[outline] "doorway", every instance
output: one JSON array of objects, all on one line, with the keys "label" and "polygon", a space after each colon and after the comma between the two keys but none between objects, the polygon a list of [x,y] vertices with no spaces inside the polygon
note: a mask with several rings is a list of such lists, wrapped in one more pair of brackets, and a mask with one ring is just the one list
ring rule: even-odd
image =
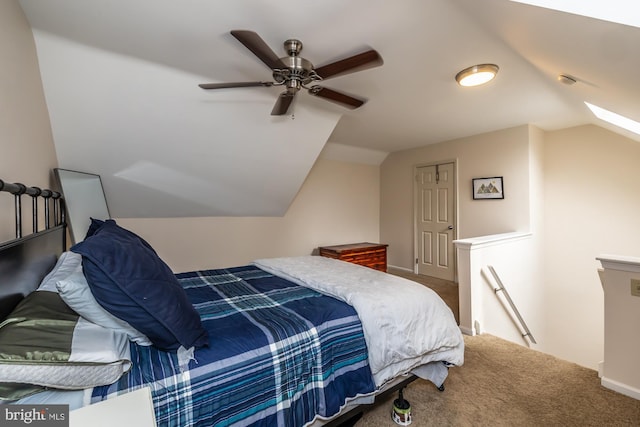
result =
[{"label": "doorway", "polygon": [[454,161],[445,163],[417,167],[415,175],[416,181],[414,196],[415,240],[415,273],[451,281],[455,281],[455,251],[453,241],[456,237],[456,198],[455,165]]}]

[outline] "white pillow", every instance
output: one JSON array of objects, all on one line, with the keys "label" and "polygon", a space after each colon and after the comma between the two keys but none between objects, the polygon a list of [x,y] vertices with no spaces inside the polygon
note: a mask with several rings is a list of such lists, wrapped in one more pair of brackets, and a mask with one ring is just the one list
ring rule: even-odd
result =
[{"label": "white pillow", "polygon": [[111,384],[119,379],[131,366],[130,346],[128,338],[125,333],[97,325],[83,318],[69,308],[57,292],[32,292],[19,303],[9,316],[10,321],[5,323],[0,330],[0,400],[15,400],[49,387],[59,389],[82,389]]},{"label": "white pillow", "polygon": [[147,346],[152,344],[150,340],[143,334],[134,328],[127,322],[114,316],[98,304],[91,291],[82,270],[82,266],[80,264],[72,274],[56,283],[56,287],[59,294],[63,301],[73,310],[82,317],[91,322],[100,326],[122,332],[126,333],[129,339],[140,345]]},{"label": "white pillow", "polygon": [[81,264],[82,259],[82,255],[69,251],[62,253],[52,270],[43,278],[37,290],[42,291],[58,292],[56,286],[56,282],[64,279],[71,275]]}]

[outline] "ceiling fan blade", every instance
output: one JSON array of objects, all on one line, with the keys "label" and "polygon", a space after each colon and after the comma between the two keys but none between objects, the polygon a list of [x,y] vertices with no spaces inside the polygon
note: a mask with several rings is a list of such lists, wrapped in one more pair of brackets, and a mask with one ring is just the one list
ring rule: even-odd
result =
[{"label": "ceiling fan blade", "polygon": [[309,89],[309,93],[315,96],[320,97],[332,102],[339,104],[343,106],[351,109],[355,109],[363,105],[367,101],[360,99],[356,98],[346,94],[330,89],[323,87],[318,86],[314,86]]},{"label": "ceiling fan blade", "polygon": [[282,93],[278,98],[271,112],[271,115],[285,115],[287,112],[295,96],[295,92],[291,93],[287,91]]},{"label": "ceiling fan blade", "polygon": [[258,34],[252,31],[244,30],[232,30],[231,34],[255,55],[271,69],[277,69],[286,68],[286,66]]},{"label": "ceiling fan blade", "polygon": [[274,82],[230,82],[228,83],[211,83],[199,84],[198,86],[204,89],[218,89],[231,88],[248,87],[252,87],[263,86],[268,87],[273,86]]},{"label": "ceiling fan blade", "polygon": [[382,65],[384,61],[377,51],[373,50],[369,50],[359,54],[316,68],[315,69],[316,74],[325,79],[339,75],[350,73]]}]

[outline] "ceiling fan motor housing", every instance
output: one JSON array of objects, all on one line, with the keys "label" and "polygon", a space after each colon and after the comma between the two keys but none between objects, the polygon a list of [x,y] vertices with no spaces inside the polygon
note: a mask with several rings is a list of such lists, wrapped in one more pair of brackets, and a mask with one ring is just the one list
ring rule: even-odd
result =
[{"label": "ceiling fan motor housing", "polygon": [[296,56],[299,54],[303,47],[303,45],[301,41],[296,39],[289,39],[284,42],[284,46],[285,50],[289,56]]},{"label": "ceiling fan motor housing", "polygon": [[283,69],[274,69],[273,73],[273,77],[276,82],[281,84],[286,82],[287,88],[297,90],[306,85],[321,78],[315,74],[313,64],[305,58],[298,56],[303,46],[302,42],[296,39],[289,39],[284,42],[285,51],[290,55],[279,59],[287,68]]}]

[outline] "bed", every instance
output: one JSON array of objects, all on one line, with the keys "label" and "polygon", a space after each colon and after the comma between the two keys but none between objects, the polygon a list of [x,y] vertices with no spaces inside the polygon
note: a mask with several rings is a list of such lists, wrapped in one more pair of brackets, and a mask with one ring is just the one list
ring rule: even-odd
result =
[{"label": "bed", "polygon": [[[173,274],[148,242],[111,220],[92,220],[86,239],[67,249],[63,208],[55,208],[52,220],[46,210],[45,227],[25,237],[16,229],[16,239],[0,245],[0,395],[5,403],[65,403],[72,409],[109,399],[146,386],[151,390],[156,421],[161,426],[259,425],[272,426],[337,425],[362,410],[362,405],[372,404],[377,396],[406,385],[417,377],[428,379],[442,390],[449,368],[463,364],[464,343],[451,311],[435,293],[419,284],[389,274],[337,260],[316,256],[259,259],[248,265]],[[0,192],[13,193],[17,204],[24,193],[36,199],[44,190],[46,206],[53,201],[61,206],[59,193],[0,181]]]}]

